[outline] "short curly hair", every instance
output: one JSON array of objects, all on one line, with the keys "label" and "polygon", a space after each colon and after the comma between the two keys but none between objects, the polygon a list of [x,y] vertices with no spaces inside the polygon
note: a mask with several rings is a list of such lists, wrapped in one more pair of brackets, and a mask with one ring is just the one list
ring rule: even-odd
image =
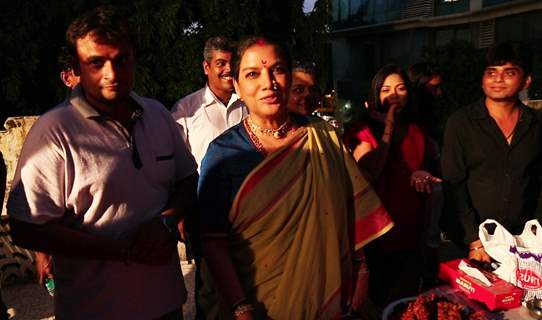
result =
[{"label": "short curly hair", "polygon": [[486,67],[495,66],[501,66],[507,63],[511,63],[517,65],[524,71],[525,75],[530,75],[532,71],[533,59],[532,49],[527,44],[520,42],[510,41],[508,42],[500,43],[488,50],[486,57]]},{"label": "short curly hair", "polygon": [[83,14],[74,20],[69,26],[66,33],[66,47],[69,54],[73,57],[77,57],[76,43],[78,39],[84,38],[87,34],[92,33],[96,41],[103,44],[111,44],[127,42],[133,45],[131,33],[128,23],[124,16],[116,9],[111,6],[100,6]]},{"label": "short curly hair", "polygon": [[229,38],[222,36],[218,36],[216,37],[212,37],[207,40],[204,47],[203,56],[205,61],[211,61],[213,55],[213,51],[223,51],[232,53],[235,51],[236,43]]}]

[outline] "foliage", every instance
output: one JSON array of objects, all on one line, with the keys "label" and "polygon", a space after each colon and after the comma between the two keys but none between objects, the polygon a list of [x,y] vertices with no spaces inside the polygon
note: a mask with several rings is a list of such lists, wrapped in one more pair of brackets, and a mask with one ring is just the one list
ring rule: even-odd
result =
[{"label": "foliage", "polygon": [[425,56],[425,60],[439,67],[443,75],[443,94],[442,98],[438,100],[436,108],[438,121],[438,129],[442,132],[446,119],[456,110],[477,100],[482,96],[481,85],[481,79],[485,64],[483,51],[475,47],[472,43],[464,41],[453,41],[446,45],[426,50]]},{"label": "foliage", "polygon": [[[139,94],[156,98],[169,107],[178,99],[202,86],[204,82],[201,65],[204,41],[211,36],[226,35],[235,39],[248,34],[272,34],[286,42],[293,56],[314,61],[320,66],[326,66],[326,31],[328,20],[328,0],[317,0],[316,8],[311,14],[305,15],[302,10],[304,0],[204,0],[200,1],[172,0],[151,1],[147,0],[60,0],[50,1],[27,0],[23,1],[3,1],[0,7],[3,13],[0,24],[0,97],[3,108],[0,113],[0,122],[8,116],[35,114],[40,114],[64,99],[66,90],[59,79],[59,68],[56,57],[64,43],[65,31],[69,23],[82,12],[101,4],[112,4],[126,11],[136,32],[138,69],[136,90]],[[327,69],[323,69],[322,79],[327,79]]]}]

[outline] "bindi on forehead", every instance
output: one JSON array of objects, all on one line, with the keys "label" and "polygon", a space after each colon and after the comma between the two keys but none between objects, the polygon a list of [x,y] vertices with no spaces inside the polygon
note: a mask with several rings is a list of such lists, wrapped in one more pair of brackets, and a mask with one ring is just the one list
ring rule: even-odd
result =
[{"label": "bindi on forehead", "polygon": [[261,59],[261,63],[265,66],[267,64],[267,60]]}]

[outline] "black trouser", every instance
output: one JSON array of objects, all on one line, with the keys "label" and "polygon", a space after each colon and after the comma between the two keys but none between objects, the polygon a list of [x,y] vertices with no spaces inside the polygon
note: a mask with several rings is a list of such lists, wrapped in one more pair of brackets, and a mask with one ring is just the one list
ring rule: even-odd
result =
[{"label": "black trouser", "polygon": [[384,307],[388,304],[398,299],[418,295],[423,267],[421,255],[418,250],[402,250],[390,252],[380,252],[372,248],[366,250],[367,261],[370,273],[369,278],[369,294],[373,302],[380,307]]}]

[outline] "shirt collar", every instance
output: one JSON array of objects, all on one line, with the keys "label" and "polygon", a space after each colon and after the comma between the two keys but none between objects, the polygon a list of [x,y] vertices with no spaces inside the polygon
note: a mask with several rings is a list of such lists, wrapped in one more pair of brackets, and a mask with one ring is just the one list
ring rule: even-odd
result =
[{"label": "shirt collar", "polygon": [[[474,119],[486,119],[490,118],[490,114],[485,105],[485,99],[483,98],[476,102],[470,110],[471,117]],[[520,122],[525,120],[530,121],[535,119],[530,108],[526,106],[518,99],[518,105],[521,111],[521,117]]]},{"label": "shirt collar", "polygon": [[[208,107],[214,103],[223,104],[219,98],[215,95],[206,83],[203,99],[203,103],[201,104],[205,107]],[[228,107],[233,104],[233,102],[237,101],[238,99],[237,95],[233,92],[228,103],[226,107]]]},{"label": "shirt collar", "polygon": [[[79,112],[80,112],[83,117],[88,118],[98,118],[103,116],[96,109],[89,104],[84,95],[81,86],[77,85],[70,93],[69,101],[72,106]],[[139,112],[139,116],[143,113],[144,107],[144,103],[142,98],[132,91],[129,94],[132,99],[136,102]]]}]

